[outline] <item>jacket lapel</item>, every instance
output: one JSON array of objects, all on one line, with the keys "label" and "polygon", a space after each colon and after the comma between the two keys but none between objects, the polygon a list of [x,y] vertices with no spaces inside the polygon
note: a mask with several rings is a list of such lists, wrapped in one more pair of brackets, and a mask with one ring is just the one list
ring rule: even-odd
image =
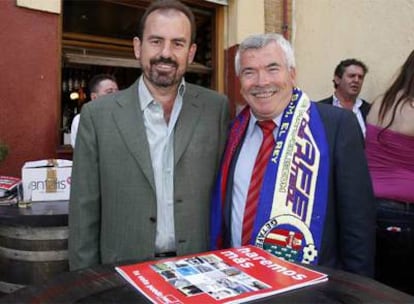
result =
[{"label": "jacket lapel", "polygon": [[187,147],[190,142],[197,123],[199,121],[201,113],[201,105],[196,99],[198,93],[191,85],[187,83],[186,91],[183,97],[183,104],[180,115],[177,121],[174,136],[174,154],[175,164],[177,164],[182,156]]},{"label": "jacket lapel", "polygon": [[121,136],[126,146],[137,162],[155,192],[155,184],[148,141],[146,137],[146,132],[138,98],[138,80],[132,86],[125,90],[125,93],[120,95],[116,101],[119,106],[113,113],[113,118]]}]

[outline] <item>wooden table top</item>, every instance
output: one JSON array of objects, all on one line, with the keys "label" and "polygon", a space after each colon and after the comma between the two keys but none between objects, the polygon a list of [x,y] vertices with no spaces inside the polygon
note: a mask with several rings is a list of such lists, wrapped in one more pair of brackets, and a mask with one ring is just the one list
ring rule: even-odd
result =
[{"label": "wooden table top", "polygon": [[0,225],[25,225],[33,227],[68,226],[68,201],[42,201],[40,202],[32,202],[31,206],[24,208],[20,208],[16,205],[10,206],[0,206]]},{"label": "wooden table top", "polygon": [[[125,281],[114,269],[114,265],[102,265],[86,269],[64,273],[41,285],[27,287],[7,296],[0,298],[0,303],[132,303],[136,304],[143,303],[149,303],[147,299]],[[263,299],[254,301],[254,303],[268,304],[272,303],[414,303],[414,297],[391,288],[374,280],[342,271],[338,271],[322,267],[312,267],[329,275],[329,280],[326,282],[276,295]]]}]

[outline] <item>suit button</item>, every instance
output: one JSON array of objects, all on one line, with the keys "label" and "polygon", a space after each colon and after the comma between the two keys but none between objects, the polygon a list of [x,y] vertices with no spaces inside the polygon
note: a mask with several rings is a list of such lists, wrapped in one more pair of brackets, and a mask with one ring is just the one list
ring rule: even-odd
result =
[{"label": "suit button", "polygon": [[149,218],[152,223],[156,223],[156,217],[153,216]]}]

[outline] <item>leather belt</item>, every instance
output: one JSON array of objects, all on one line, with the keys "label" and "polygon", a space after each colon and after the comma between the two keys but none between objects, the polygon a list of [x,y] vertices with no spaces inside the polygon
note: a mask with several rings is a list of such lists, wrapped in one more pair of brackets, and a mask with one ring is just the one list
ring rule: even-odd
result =
[{"label": "leather belt", "polygon": [[177,255],[175,251],[169,251],[171,252],[156,253],[155,256],[157,258],[163,258],[172,257],[176,257]]}]

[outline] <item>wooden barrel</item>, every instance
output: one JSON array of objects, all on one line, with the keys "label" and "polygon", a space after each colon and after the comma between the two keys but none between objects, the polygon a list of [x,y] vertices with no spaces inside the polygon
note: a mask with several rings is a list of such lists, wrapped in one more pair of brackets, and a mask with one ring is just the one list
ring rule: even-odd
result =
[{"label": "wooden barrel", "polygon": [[[66,214],[58,214],[54,208],[49,209],[47,204],[42,206],[35,204],[28,210],[17,210],[7,212],[3,209],[0,215],[0,292],[5,293],[10,293],[28,285],[42,283],[58,274],[69,270],[68,263],[68,237],[67,214],[67,203],[66,206]],[[4,221],[6,212],[10,216]]]}]

